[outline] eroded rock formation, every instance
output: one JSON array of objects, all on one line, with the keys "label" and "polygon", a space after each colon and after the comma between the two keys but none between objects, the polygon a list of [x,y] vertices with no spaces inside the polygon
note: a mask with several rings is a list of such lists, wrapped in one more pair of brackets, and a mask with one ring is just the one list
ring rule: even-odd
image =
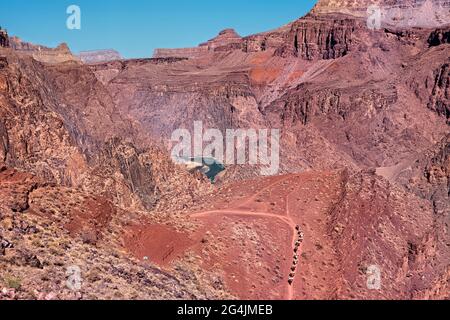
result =
[{"label": "eroded rock formation", "polygon": [[[37,285],[60,298],[77,297],[51,280],[41,280],[50,273],[60,280],[65,278],[65,266],[89,261],[94,267],[79,298],[108,298],[113,286],[125,293],[118,298],[173,298],[196,299],[235,297],[254,299],[448,299],[449,263],[449,64],[450,48],[446,26],[414,28],[391,24],[375,30],[368,28],[364,11],[373,2],[321,1],[312,13],[278,29],[242,38],[230,29],[196,48],[158,50],[153,59],[118,60],[88,64],[62,59],[70,54],[66,46],[51,50],[13,40],[11,48],[0,48],[0,259],[1,269],[25,280],[18,297],[29,298]],[[228,165],[214,186],[201,174],[173,164],[167,151],[173,131],[181,128],[192,129],[194,121],[202,121],[205,129],[274,128],[281,130],[281,164],[279,175],[262,179],[256,166]],[[296,224],[304,233],[304,243],[298,248],[296,277],[289,283]],[[383,273],[383,291],[367,289],[367,270],[376,265]],[[406,2],[386,1],[385,5],[397,6]],[[41,244],[56,241],[50,249]],[[266,291],[268,278],[272,289]]]}]

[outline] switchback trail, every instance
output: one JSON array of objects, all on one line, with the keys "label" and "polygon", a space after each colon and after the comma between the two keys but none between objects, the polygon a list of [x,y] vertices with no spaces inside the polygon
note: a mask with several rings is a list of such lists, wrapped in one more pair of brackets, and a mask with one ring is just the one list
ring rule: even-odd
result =
[{"label": "switchback trail", "polygon": [[[289,246],[289,250],[286,254],[289,259],[293,258],[296,245],[298,238],[297,223],[295,223],[290,214],[289,207],[289,197],[296,191],[293,191],[286,196],[286,215],[282,215],[264,212],[253,212],[248,210],[232,209],[223,209],[200,212],[191,214],[190,218],[201,218],[213,215],[222,216],[233,216],[270,218],[279,220],[289,225],[292,235],[291,245]],[[287,180],[288,178],[284,177],[264,188],[259,192],[246,200],[243,201],[242,204],[236,207],[245,206],[267,190]],[[294,291],[295,281],[291,284],[286,281],[287,286],[285,300],[294,300]],[[286,273],[288,276],[292,270],[290,269]],[[300,256],[300,251],[296,254]]]}]

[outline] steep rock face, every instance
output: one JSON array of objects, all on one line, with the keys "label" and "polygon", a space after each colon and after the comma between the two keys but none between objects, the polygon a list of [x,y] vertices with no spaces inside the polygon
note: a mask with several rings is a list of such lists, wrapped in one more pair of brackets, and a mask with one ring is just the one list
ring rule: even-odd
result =
[{"label": "steep rock face", "polygon": [[293,56],[308,60],[321,59],[334,59],[344,56],[356,46],[358,35],[357,28],[360,32],[362,28],[362,21],[349,17],[330,17],[328,18],[309,14],[305,17],[276,30],[250,36],[244,38],[243,50],[246,52],[258,52],[272,49],[275,50],[275,55],[284,57]]},{"label": "steep rock face", "polygon": [[[0,164],[21,169],[35,174],[47,181],[60,185],[71,187],[80,187],[105,196],[120,207],[153,208],[167,190],[165,177],[178,172],[183,175],[183,171],[175,166],[164,163],[172,163],[168,156],[155,150],[151,152],[147,149],[151,140],[144,134],[136,136],[136,127],[132,122],[119,114],[111,97],[89,68],[82,65],[69,63],[54,65],[44,65],[28,57],[19,57],[9,51],[2,63],[0,74]],[[187,174],[183,177],[183,183],[177,185],[181,190],[190,188],[190,184],[198,179]]]},{"label": "steep rock face", "polygon": [[3,164],[31,170],[50,180],[62,183],[69,183],[72,175],[69,163],[76,162],[79,157],[79,153],[72,143],[72,139],[65,128],[63,118],[44,107],[44,102],[40,93],[46,89],[45,87],[36,87],[31,84],[39,81],[39,77],[35,72],[37,63],[27,59],[27,63],[20,62],[16,58],[8,59],[6,61],[7,66],[0,71],[0,77],[6,85],[2,87],[0,98],[1,102],[0,117],[2,124],[2,158]]},{"label": "steep rock face", "polygon": [[361,24],[358,20],[344,18],[340,19],[322,19],[319,17],[307,17],[298,21],[293,24],[287,40],[287,46],[286,44],[277,50],[277,53],[282,55],[291,54],[308,60],[317,59],[334,59],[345,56],[356,44],[356,30],[361,29]]},{"label": "steep rock face", "polygon": [[428,69],[424,68],[417,72],[410,71],[411,75],[408,79],[409,85],[417,97],[433,111],[448,121],[450,117],[450,104],[449,97],[450,93],[449,88],[450,84],[449,71],[450,60],[448,57],[448,50],[450,47],[447,43],[437,47],[432,47],[432,49],[420,58],[419,63],[424,64],[428,64]]},{"label": "steep rock face", "polygon": [[333,59],[345,56],[348,52],[356,47],[363,25],[362,21],[352,17],[340,16],[322,17],[324,16],[308,14],[308,15],[294,22],[275,30],[250,36],[244,38],[243,50],[246,52],[257,52],[275,49],[275,55],[284,57],[293,56],[299,57],[306,60],[325,59]]},{"label": "steep rock face", "polygon": [[156,182],[153,176],[155,169],[153,167],[152,159],[138,152],[134,146],[130,144],[121,144],[116,141],[110,141],[106,149],[105,161],[111,161],[114,163],[109,167],[117,167],[120,173],[124,176],[124,181],[130,184],[128,186],[132,193],[132,194],[144,200],[144,206],[150,208],[157,202],[156,197]]}]

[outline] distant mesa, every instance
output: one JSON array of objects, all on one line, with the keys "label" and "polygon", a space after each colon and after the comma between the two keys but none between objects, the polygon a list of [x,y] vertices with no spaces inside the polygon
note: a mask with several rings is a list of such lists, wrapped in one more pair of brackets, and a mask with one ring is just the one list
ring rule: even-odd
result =
[{"label": "distant mesa", "polygon": [[78,58],[84,63],[89,64],[103,63],[112,61],[121,60],[124,58],[120,55],[120,53],[115,50],[111,49],[106,49],[108,50],[99,50],[87,51],[83,51],[78,54]]},{"label": "distant mesa", "polygon": [[244,41],[242,37],[233,29],[225,29],[218,34],[218,36],[206,42],[201,44],[197,47],[188,48],[170,49],[156,49],[153,56],[155,58],[166,58],[170,57],[187,58],[193,58],[198,57],[204,54],[209,52],[226,51],[242,49]]}]

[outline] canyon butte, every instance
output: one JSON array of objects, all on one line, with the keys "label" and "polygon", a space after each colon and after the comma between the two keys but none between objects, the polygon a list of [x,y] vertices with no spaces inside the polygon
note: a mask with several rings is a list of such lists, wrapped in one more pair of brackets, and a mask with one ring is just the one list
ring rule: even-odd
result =
[{"label": "canyon butte", "polygon": [[[195,48],[155,50],[154,57],[126,60],[113,50],[88,52],[79,58],[64,44],[54,49],[22,41],[1,31],[0,69],[0,299],[450,299],[450,33],[449,4],[445,1],[367,1],[321,0],[309,14],[278,29],[243,37],[230,28]],[[202,121],[206,128],[226,129],[271,128],[281,129],[281,168],[278,176],[262,177],[259,168],[247,165],[226,166],[213,183],[202,173],[173,163],[170,156],[170,136],[176,128],[192,129],[194,121]],[[369,27],[366,9],[375,4],[386,12],[404,13],[395,19],[385,14],[378,29]],[[369,282],[374,265],[380,272],[380,286],[374,289]],[[71,284],[74,268],[80,268],[81,282],[76,291]],[[299,229],[305,237],[298,246]]]}]

